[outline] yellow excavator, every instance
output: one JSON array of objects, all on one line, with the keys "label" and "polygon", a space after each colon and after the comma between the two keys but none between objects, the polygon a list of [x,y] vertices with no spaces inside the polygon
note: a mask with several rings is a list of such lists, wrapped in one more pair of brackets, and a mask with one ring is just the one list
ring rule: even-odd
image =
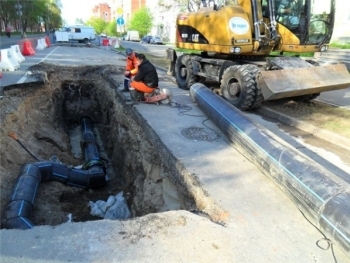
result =
[{"label": "yellow excavator", "polygon": [[210,81],[220,85],[220,95],[236,107],[242,110],[253,110],[259,107],[264,100],[272,100],[284,98],[306,101],[314,99],[322,92],[350,87],[350,75],[345,64],[320,65],[311,59],[307,61],[298,55],[290,56],[283,56],[284,52],[302,53],[307,52],[327,52],[332,34],[335,16],[335,0],[235,0],[229,5],[217,5],[215,1],[208,1],[202,0],[202,6],[198,11],[178,14],[176,21],[176,47],[194,51],[190,54],[183,54],[178,57],[174,49],[167,49],[167,56],[171,63],[170,70],[175,76],[178,87],[187,90],[196,82]]}]

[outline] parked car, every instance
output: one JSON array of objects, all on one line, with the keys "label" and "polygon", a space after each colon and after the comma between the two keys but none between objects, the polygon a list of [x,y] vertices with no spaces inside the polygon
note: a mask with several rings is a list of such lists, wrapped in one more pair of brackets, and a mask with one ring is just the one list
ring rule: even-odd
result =
[{"label": "parked car", "polygon": [[152,37],[150,41],[151,44],[155,44],[162,45],[163,43],[162,38],[161,38],[157,36],[153,37]]},{"label": "parked car", "polygon": [[101,32],[100,37],[106,38],[107,36],[107,34],[106,33],[102,33]]},{"label": "parked car", "polygon": [[150,43],[150,42],[152,38],[152,36],[145,36],[141,39],[141,43]]}]

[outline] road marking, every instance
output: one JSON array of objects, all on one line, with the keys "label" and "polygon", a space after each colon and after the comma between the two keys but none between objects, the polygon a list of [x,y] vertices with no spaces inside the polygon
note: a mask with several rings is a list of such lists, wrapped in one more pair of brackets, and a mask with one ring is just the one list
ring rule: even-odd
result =
[{"label": "road marking", "polygon": [[38,62],[40,63],[46,60],[48,56],[50,56],[53,52],[59,48],[61,47],[57,47],[49,53],[41,60]]},{"label": "road marking", "polygon": [[[46,60],[48,56],[50,56],[53,52],[59,48],[60,47],[57,47],[49,53],[41,60],[37,63],[37,64],[42,62]],[[19,84],[24,83],[27,78],[27,74],[26,74],[16,83]]]}]

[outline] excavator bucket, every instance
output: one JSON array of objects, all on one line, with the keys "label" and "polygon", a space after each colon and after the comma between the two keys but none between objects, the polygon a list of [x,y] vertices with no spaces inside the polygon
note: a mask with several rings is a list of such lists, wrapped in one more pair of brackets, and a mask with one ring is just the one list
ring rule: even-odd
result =
[{"label": "excavator bucket", "polygon": [[344,89],[350,87],[350,75],[345,65],[346,64],[333,64],[335,65],[317,66],[313,66],[301,68],[290,68],[278,70],[262,71],[257,75],[257,80],[265,100],[271,100],[292,97],[313,94],[324,92],[326,91]]}]

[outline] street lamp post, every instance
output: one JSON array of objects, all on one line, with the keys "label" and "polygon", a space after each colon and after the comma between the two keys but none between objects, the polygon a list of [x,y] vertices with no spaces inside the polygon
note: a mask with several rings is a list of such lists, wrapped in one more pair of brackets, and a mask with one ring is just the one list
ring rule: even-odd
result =
[{"label": "street lamp post", "polygon": [[17,0],[17,5],[16,3],[15,7],[17,10],[17,15],[19,15],[20,20],[20,24],[21,38],[23,38],[24,34],[23,30],[22,15],[22,10],[21,12],[22,7],[19,2],[19,0]]}]

